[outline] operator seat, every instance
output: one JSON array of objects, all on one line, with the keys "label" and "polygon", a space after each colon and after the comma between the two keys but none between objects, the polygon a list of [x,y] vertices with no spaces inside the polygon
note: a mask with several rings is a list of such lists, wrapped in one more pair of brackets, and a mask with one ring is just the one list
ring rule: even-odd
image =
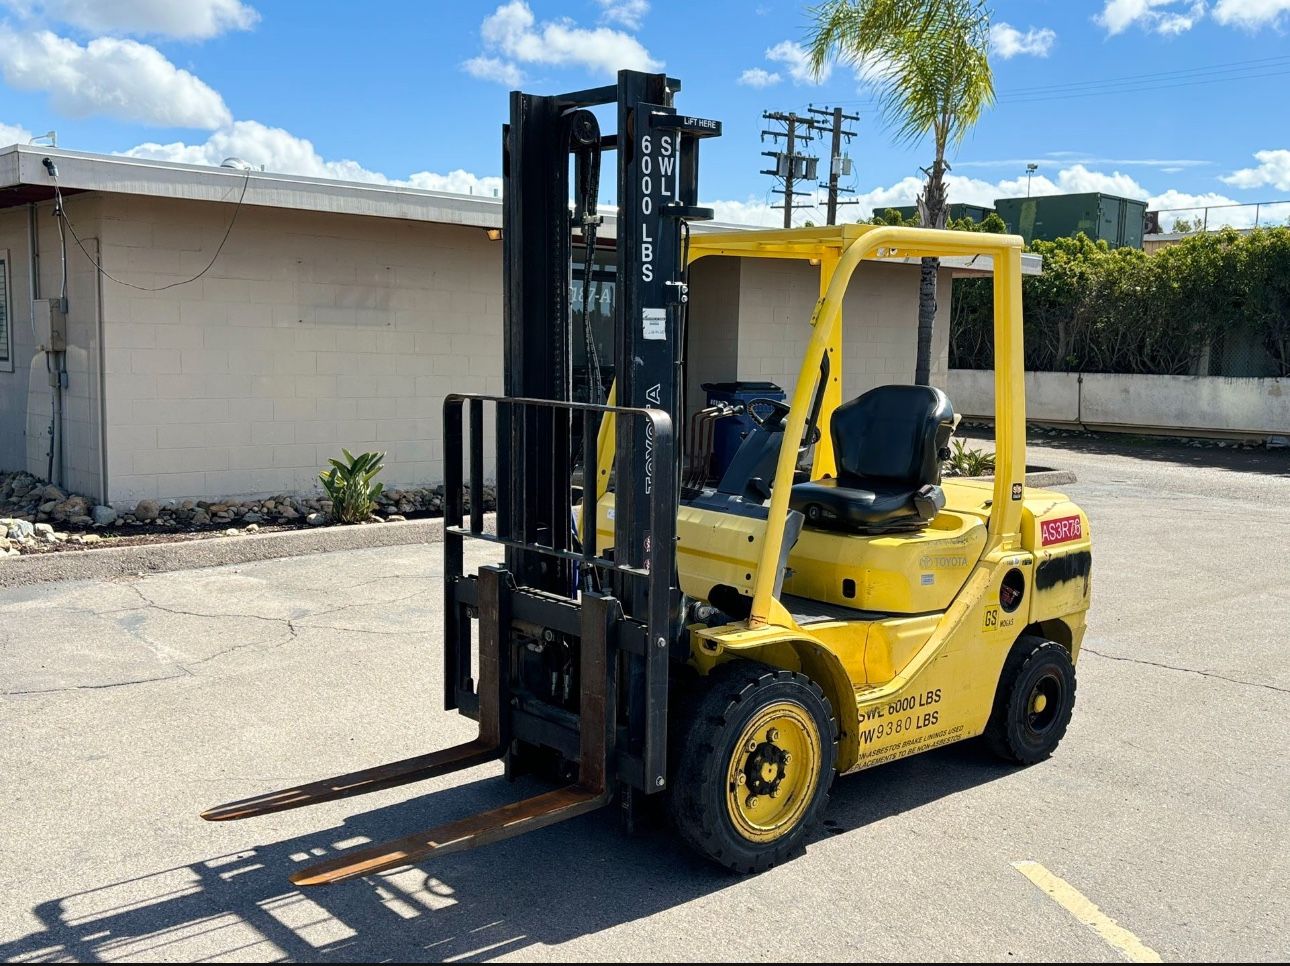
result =
[{"label": "operator seat", "polygon": [[890,385],[876,388],[839,407],[832,416],[831,431],[838,470],[837,478],[796,484],[792,489],[789,506],[804,513],[808,526],[870,533],[921,529],[946,503],[939,482],[943,453],[956,422],[951,403],[941,390],[928,386]]}]

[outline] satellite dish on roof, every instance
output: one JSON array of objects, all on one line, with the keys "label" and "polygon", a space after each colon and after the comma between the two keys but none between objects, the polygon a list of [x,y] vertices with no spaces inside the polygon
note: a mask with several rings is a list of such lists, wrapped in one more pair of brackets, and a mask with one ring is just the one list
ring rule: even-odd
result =
[{"label": "satellite dish on roof", "polygon": [[244,171],[250,171],[254,170],[253,166],[245,160],[235,157],[224,158],[219,167],[228,168]]}]

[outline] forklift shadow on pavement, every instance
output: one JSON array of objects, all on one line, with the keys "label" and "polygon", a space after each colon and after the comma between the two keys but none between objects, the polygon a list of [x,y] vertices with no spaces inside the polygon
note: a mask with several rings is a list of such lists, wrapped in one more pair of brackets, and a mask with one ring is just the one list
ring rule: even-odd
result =
[{"label": "forklift shadow on pavement", "polygon": [[[634,837],[624,838],[611,811],[601,811],[486,849],[436,858],[435,862],[354,880],[328,890],[294,888],[285,879],[295,868],[389,836],[401,828],[445,820],[508,801],[517,790],[497,776],[348,817],[339,826],[206,859],[43,902],[31,911],[42,927],[21,938],[0,944],[0,961],[196,961],[215,958],[407,962],[489,958],[528,947],[556,945],[639,919],[748,881],[696,856],[665,829],[649,824]],[[826,847],[832,838],[1017,772],[967,741],[837,781],[823,825],[807,844],[807,851]],[[847,854],[851,864],[886,861],[859,848]]]}]

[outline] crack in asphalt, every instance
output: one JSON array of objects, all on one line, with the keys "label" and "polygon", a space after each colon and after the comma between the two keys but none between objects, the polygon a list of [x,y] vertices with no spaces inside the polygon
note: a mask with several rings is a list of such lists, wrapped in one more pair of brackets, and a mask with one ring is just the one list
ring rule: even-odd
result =
[{"label": "crack in asphalt", "polygon": [[1141,659],[1109,654],[1085,645],[1081,650],[1109,660],[1132,663],[1181,672],[1194,674],[1208,678],[1212,678],[1239,685],[1266,689],[1281,693],[1290,693],[1290,689],[1261,682],[1254,682],[1229,677],[1213,672],[1173,665]]},{"label": "crack in asphalt", "polygon": [[[167,681],[196,676],[192,668],[239,650],[250,648],[276,649],[297,640],[302,629],[329,630],[383,636],[405,636],[415,631],[390,631],[325,624],[304,623],[313,619],[360,607],[398,604],[432,592],[433,587],[388,600],[355,602],[307,614],[297,618],[287,618],[245,613],[207,613],[166,606],[152,599],[134,582],[129,587],[142,603],[136,607],[122,607],[101,611],[71,607],[54,608],[90,614],[96,617],[154,609],[168,614],[218,620],[227,619],[255,620],[284,625],[288,636],[275,641],[257,640],[234,645],[201,658],[180,661],[158,652],[159,642],[152,641],[129,627],[123,630],[181,673],[105,683],[0,692],[5,697],[56,693],[92,689],[104,689]],[[351,589],[384,580],[399,579],[428,579],[420,575],[389,575],[352,585]]]},{"label": "crack in asphalt", "polygon": [[75,685],[51,688],[13,691],[6,691],[1,693],[4,697],[15,696],[48,694],[84,690],[100,690],[180,679],[186,676],[191,676],[191,672],[181,666],[182,673],[178,674],[99,684],[91,684]]}]

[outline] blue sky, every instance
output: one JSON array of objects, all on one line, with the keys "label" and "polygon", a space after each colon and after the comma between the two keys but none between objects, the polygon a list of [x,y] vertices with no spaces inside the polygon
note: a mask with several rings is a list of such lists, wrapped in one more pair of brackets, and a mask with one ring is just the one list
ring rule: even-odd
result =
[{"label": "blue sky", "polygon": [[[447,190],[493,191],[500,164],[499,134],[511,85],[551,92],[604,83],[617,66],[658,66],[684,80],[683,109],[725,121],[725,137],[704,143],[701,194],[726,220],[773,221],[760,150],[761,111],[839,104],[860,115],[852,183],[865,203],[845,210],[853,217],[876,205],[911,202],[928,147],[898,147],[874,115],[871,91],[843,64],[818,84],[802,71],[799,44],[807,30],[806,2],[700,2],[672,0],[519,0],[467,3],[387,1],[379,5],[270,0],[0,0],[0,143],[57,129],[60,147],[215,164],[232,154],[273,170],[365,180],[388,180]],[[982,203],[1018,191],[1028,160],[1040,164],[1034,191],[1100,190],[1143,197],[1160,207],[1290,199],[1290,0],[996,0],[993,60],[999,101],[953,159],[952,200]]]}]

